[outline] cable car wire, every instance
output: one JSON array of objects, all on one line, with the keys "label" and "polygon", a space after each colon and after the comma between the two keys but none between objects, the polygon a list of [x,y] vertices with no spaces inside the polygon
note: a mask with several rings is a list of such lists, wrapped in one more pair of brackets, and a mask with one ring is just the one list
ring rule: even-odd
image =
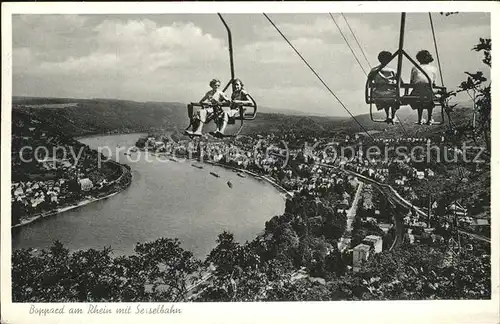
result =
[{"label": "cable car wire", "polygon": [[330,88],[310,65],[307,61],[293,45],[270,18],[264,13],[263,14],[283,38],[292,48],[313,73],[341,105],[356,122],[365,133],[373,140],[375,140],[371,135],[363,126],[354,116],[345,105]]},{"label": "cable car wire", "polygon": [[[366,76],[368,75],[367,74],[359,60],[350,44],[340,28],[340,27],[336,21],[331,13],[329,13],[329,15],[339,31],[345,42],[351,51],[352,54],[365,75]],[[351,32],[366,61],[367,61],[369,67],[372,68],[371,64],[369,62],[364,52],[362,47],[359,42],[354,32],[350,26],[346,18],[343,13],[341,13]],[[408,134],[401,121],[400,120],[400,125],[406,137],[408,137]]]},{"label": "cable car wire", "polygon": [[442,71],[440,61],[438,49],[437,44],[434,27],[431,13],[429,11],[428,16],[429,14],[430,25],[432,33],[434,44],[436,55],[439,70],[440,74],[441,84],[444,88],[444,83]]},{"label": "cable car wire", "polygon": [[372,68],[372,67],[369,61],[366,56],[364,51],[357,38],[347,19],[344,14],[345,13],[341,13],[341,14],[347,25],[357,44],[361,51],[361,52],[369,67]]},{"label": "cable car wire", "polygon": [[366,77],[368,75],[357,57],[353,49],[348,42],[347,39],[340,28],[336,21],[331,13],[329,13],[330,16],[332,20],[336,26],[344,40],[351,51],[351,52],[358,64],[361,68],[362,70]]},{"label": "cable car wire", "polygon": [[[444,88],[444,83],[443,74],[441,66],[438,48],[437,43],[434,26],[431,12],[428,13],[429,17],[430,24],[434,45],[440,75],[441,83],[441,84]],[[450,111],[446,111],[450,124],[450,128],[456,127],[455,123],[453,121],[449,112]]]}]

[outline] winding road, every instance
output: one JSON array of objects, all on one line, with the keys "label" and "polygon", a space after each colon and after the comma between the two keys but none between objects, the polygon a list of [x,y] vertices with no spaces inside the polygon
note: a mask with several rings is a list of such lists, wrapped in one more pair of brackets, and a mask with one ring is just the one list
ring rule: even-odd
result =
[{"label": "winding road", "polygon": [[[419,208],[406,200],[390,185],[381,183],[353,171],[342,169],[337,166],[319,163],[318,165],[329,168],[333,168],[357,177],[361,181],[370,183],[377,187],[378,190],[383,194],[393,207],[399,206],[408,210],[413,210],[422,217],[427,217],[427,213],[423,211]],[[397,213],[394,217],[396,232],[396,237],[390,249],[400,245],[403,241],[404,231],[404,226],[402,213]],[[490,238],[460,229],[457,231],[461,234],[466,235],[474,239],[475,239],[490,243],[491,242]]]}]

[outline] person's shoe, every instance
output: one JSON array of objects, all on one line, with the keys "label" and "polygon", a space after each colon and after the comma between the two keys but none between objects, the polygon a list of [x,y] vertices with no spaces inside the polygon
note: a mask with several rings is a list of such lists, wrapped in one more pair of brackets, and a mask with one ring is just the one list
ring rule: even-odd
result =
[{"label": "person's shoe", "polygon": [[190,136],[194,135],[193,134],[193,131],[187,130],[185,130],[184,134]]},{"label": "person's shoe", "polygon": [[434,120],[433,119],[429,119],[431,120],[427,121],[428,122],[425,124],[430,125],[434,124]]},{"label": "person's shoe", "polygon": [[216,131],[214,135],[215,137],[220,138],[224,138],[224,133],[223,135],[220,131]]},{"label": "person's shoe", "polygon": [[209,135],[214,136],[212,137],[216,137],[216,135],[217,131],[213,131],[209,132]]},{"label": "person's shoe", "polygon": [[200,130],[200,132],[193,132],[192,135],[195,136],[203,136],[203,134]]},{"label": "person's shoe", "polygon": [[416,125],[420,125],[423,123],[420,121],[415,122]]}]

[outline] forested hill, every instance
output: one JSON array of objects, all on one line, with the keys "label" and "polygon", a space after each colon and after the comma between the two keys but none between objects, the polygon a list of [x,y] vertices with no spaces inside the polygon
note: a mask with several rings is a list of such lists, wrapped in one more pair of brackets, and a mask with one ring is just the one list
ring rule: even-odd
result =
[{"label": "forested hill", "polygon": [[[371,121],[369,114],[355,116],[357,121],[368,131],[372,130],[381,131],[378,136],[389,138],[397,138],[402,136],[419,137],[427,137],[441,135],[445,132],[450,129],[449,120],[445,113],[445,123],[442,125],[435,125],[431,126],[423,125],[416,125],[417,117],[417,112],[406,106],[398,109],[397,116],[401,122],[393,125],[389,125],[385,123],[376,123]],[[458,104],[450,114],[454,127],[463,127],[472,122],[473,116],[471,105],[467,104]],[[354,129],[360,132],[364,132],[359,125],[353,118],[338,123],[340,128]],[[435,108],[433,112],[433,119],[437,122],[442,120],[441,112],[441,108]],[[376,119],[385,119],[385,113],[378,112],[373,114]],[[423,117],[427,119],[427,112],[424,112]]]},{"label": "forested hill", "polygon": [[[22,111],[31,115],[46,124],[69,136],[112,133],[149,132],[161,131],[176,128],[182,130],[188,125],[186,104],[178,102],[142,102],[108,99],[39,98],[25,97],[13,97],[13,111]],[[423,135],[440,134],[446,130],[447,125],[430,127],[413,125],[416,118],[416,112],[405,106],[397,113],[404,124],[391,126],[384,123],[375,123],[371,121],[369,114],[356,115],[356,121],[349,117],[334,117],[290,115],[281,113],[271,113],[269,108],[266,113],[259,112],[256,119],[250,122],[246,122],[242,134],[249,134],[275,132],[292,132],[296,134],[319,136],[330,134],[350,134],[367,131],[378,131],[391,137],[409,134],[413,136],[417,134]],[[452,116],[455,123],[462,124],[472,120],[471,110],[462,105],[456,108]],[[440,114],[437,109],[434,114],[436,119],[440,119]],[[384,113],[377,113],[377,118],[383,118]]]},{"label": "forested hill", "polygon": [[49,98],[18,98],[13,98],[13,111],[20,110],[28,114],[68,135],[74,136],[92,134],[140,132],[145,132],[187,125],[186,110],[185,104],[174,102],[140,102],[120,100],[100,99],[71,99]]},{"label": "forested hill", "polygon": [[[176,128],[183,130],[189,123],[187,116],[186,104],[178,102],[140,102],[123,100],[103,99],[44,98],[26,97],[13,97],[13,111],[21,111],[28,114],[68,135],[73,136],[93,134],[139,132],[153,132]],[[268,108],[263,108],[264,112],[260,111],[254,121],[245,123],[243,134],[279,131],[284,128],[290,128],[298,130],[311,131],[330,129],[335,130],[333,122],[346,119],[337,117],[323,117],[303,116],[285,113],[288,110],[275,110]]]}]

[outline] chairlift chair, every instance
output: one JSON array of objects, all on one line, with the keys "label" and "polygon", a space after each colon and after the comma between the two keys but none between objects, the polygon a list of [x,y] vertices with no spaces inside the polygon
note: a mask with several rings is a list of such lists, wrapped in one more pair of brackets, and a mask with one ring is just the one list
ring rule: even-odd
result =
[{"label": "chairlift chair", "polygon": [[[257,110],[257,103],[251,95],[248,95],[252,103],[250,104],[242,104],[236,105],[229,103],[206,103],[192,102],[188,107],[188,117],[190,122],[186,129],[187,131],[193,124],[193,107],[200,107],[203,109],[210,107],[214,108],[214,113],[207,116],[207,122],[213,120],[217,117],[216,110],[225,108],[236,109],[238,110],[238,114],[229,118],[228,124],[231,125],[235,124],[239,119],[240,125],[236,132],[229,134],[224,134],[224,137],[235,137],[239,135],[244,125],[244,121],[254,120],[256,118]],[[232,38],[231,30],[219,12],[218,15],[226,29],[228,37],[229,50],[230,68],[231,78],[221,92],[225,92],[229,87],[233,85],[233,80],[235,80]],[[197,135],[189,135],[191,137]],[[233,93],[234,91],[234,85],[233,87]]]},{"label": "chairlift chair", "polygon": [[[194,107],[201,107],[202,109],[209,108],[213,108],[213,112],[207,116],[206,123],[216,119],[218,113],[218,109],[228,108],[233,109],[238,109],[238,114],[229,118],[228,124],[231,125],[235,124],[238,120],[240,125],[237,131],[232,134],[224,134],[224,137],[234,137],[238,136],[243,128],[245,120],[254,120],[256,117],[257,108],[257,104],[255,100],[249,95],[250,100],[252,101],[252,105],[238,105],[238,107],[232,107],[230,103],[206,103],[192,102],[188,107],[188,117],[190,121],[186,129],[187,130],[193,125],[194,119]],[[249,108],[252,112],[247,112]],[[190,137],[196,136],[198,135],[190,135]]]},{"label": "chairlift chair", "polygon": [[[406,14],[402,12],[401,19],[399,45],[398,49],[387,63],[378,67],[375,72],[367,80],[365,88],[365,102],[370,105],[370,117],[373,122],[385,122],[385,120],[373,118],[373,104],[380,103],[390,103],[394,105],[398,108],[402,106],[423,103],[428,103],[432,101],[435,107],[441,107],[441,120],[437,122],[432,123],[432,125],[442,125],[445,121],[445,110],[448,114],[447,97],[447,92],[445,86],[438,86],[432,83],[430,78],[426,72],[410,56],[403,48]],[[397,57],[398,58],[397,77],[398,82],[394,85],[395,89],[395,95],[381,96],[374,96],[373,91],[375,87],[373,79],[375,75]],[[432,99],[428,96],[414,95],[410,95],[411,91],[415,88],[416,84],[406,83],[401,80],[403,57],[405,57],[427,78],[430,92],[433,94]],[[404,90],[404,94],[401,96],[401,90]]]}]

